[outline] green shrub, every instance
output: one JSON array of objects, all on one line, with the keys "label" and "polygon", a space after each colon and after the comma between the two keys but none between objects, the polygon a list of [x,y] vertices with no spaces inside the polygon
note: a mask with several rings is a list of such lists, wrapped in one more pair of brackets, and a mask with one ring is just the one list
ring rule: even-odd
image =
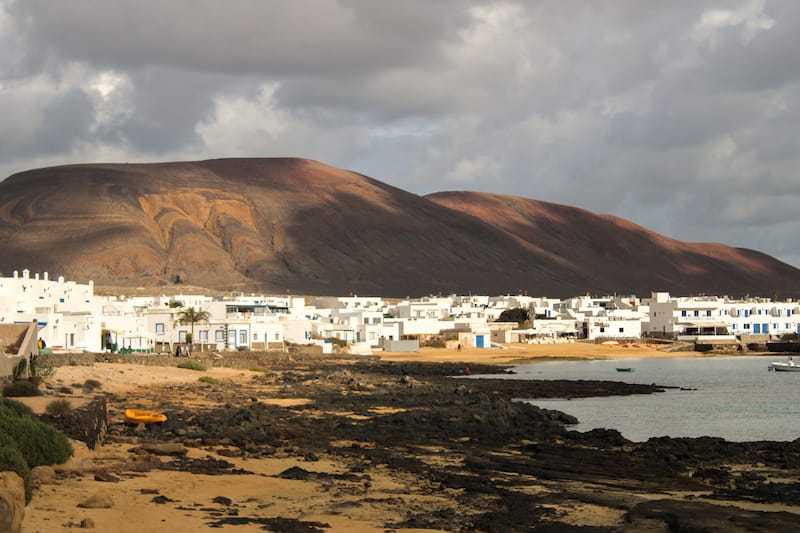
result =
[{"label": "green shrub", "polygon": [[45,412],[50,415],[61,415],[66,414],[72,411],[72,406],[69,400],[64,398],[54,400],[48,403],[45,408]]},{"label": "green shrub", "polygon": [[65,462],[73,455],[74,451],[69,441],[65,435],[51,426],[35,418],[28,416],[20,416],[7,408],[0,408],[0,433],[4,433],[14,439],[17,445],[29,467],[58,464]]},{"label": "green shrub", "polygon": [[206,367],[198,361],[189,359],[178,364],[178,368],[188,369],[200,371],[205,371]]},{"label": "green shrub", "polygon": [[8,447],[18,449],[18,446],[15,439],[11,435],[4,433],[0,433],[0,447]]},{"label": "green shrub", "polygon": [[[30,469],[21,452],[16,446],[0,444],[0,471],[12,471],[16,473],[23,479],[25,490],[25,499],[26,505],[31,502],[32,494],[32,478]],[[0,440],[3,440],[1,434]]]},{"label": "green shrub", "polygon": [[35,383],[28,381],[13,381],[4,386],[2,392],[5,397],[24,397],[38,396],[42,395]]},{"label": "green shrub", "polygon": [[12,376],[15,381],[20,380],[24,378],[27,365],[27,359],[23,358],[13,367]]},{"label": "green shrub", "polygon": [[199,378],[199,381],[202,382],[212,384],[219,384],[222,382],[218,379],[210,376],[203,376]]},{"label": "green shrub", "polygon": [[497,319],[498,322],[517,322],[519,327],[524,327],[526,322],[530,321],[530,314],[528,310],[523,308],[512,308],[510,309],[506,309],[501,313]]},{"label": "green shrub", "polygon": [[29,407],[23,403],[16,400],[5,398],[0,398],[0,408],[5,407],[16,413],[19,416],[33,416],[33,410]]},{"label": "green shrub", "polygon": [[102,388],[102,385],[100,381],[93,379],[88,379],[83,383],[82,387],[84,391],[89,392],[93,391],[93,390]]}]

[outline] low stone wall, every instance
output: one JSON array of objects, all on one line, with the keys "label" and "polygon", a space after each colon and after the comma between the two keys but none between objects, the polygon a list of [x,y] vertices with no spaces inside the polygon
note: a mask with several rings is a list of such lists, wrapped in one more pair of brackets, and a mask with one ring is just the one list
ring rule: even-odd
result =
[{"label": "low stone wall", "polygon": [[[258,368],[271,364],[281,364],[292,363],[297,357],[304,360],[315,359],[323,359],[331,356],[323,354],[320,346],[306,345],[289,345],[286,351],[241,351],[219,352],[194,352],[190,358],[204,364],[207,368],[218,367],[224,367],[242,369]],[[40,355],[40,366],[90,366],[97,362],[132,364],[151,366],[174,366],[187,359],[169,354],[129,354],[107,353],[67,353],[67,354]]]},{"label": "low stone wall", "polygon": [[85,353],[57,353],[40,355],[38,358],[38,364],[40,368],[48,366],[56,367],[63,366],[92,366],[96,360],[96,354],[92,353]]}]

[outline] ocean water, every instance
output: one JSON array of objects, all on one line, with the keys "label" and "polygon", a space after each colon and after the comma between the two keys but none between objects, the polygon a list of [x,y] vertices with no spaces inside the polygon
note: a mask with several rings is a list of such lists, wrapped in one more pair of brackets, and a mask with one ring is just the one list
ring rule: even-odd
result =
[{"label": "ocean water", "polygon": [[[786,361],[786,355],[776,354],[771,356],[750,356],[547,362],[520,365],[514,368],[517,374],[491,376],[509,379],[562,379],[609,380],[680,387],[688,390],[669,390],[657,394],[564,400],[528,400],[539,407],[559,410],[577,417],[580,423],[569,428],[584,431],[596,428],[611,428],[619,430],[626,438],[635,441],[643,441],[656,436],[688,437],[717,436],[732,441],[749,441],[764,440],[789,441],[800,438],[800,372],[768,372],[769,361]],[[616,367],[633,367],[636,371],[629,373],[617,372]]]}]

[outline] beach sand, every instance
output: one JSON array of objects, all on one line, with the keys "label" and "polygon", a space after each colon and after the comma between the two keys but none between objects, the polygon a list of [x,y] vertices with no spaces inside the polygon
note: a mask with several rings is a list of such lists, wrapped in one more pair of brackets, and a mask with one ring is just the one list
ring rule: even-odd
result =
[{"label": "beach sand", "polygon": [[451,349],[431,348],[421,348],[419,353],[402,353],[376,352],[382,360],[394,361],[461,362],[504,365],[555,359],[571,360],[648,358],[671,357],[701,357],[710,355],[692,351],[667,351],[671,345],[636,343],[603,344],[576,342],[559,344],[507,344],[500,348],[485,349],[465,348],[459,351]]},{"label": "beach sand", "polygon": [[[221,459],[252,473],[245,475],[209,475],[153,469],[138,472],[135,461],[142,458],[129,451],[148,439],[146,429],[128,442],[109,442],[90,452],[82,442],[74,442],[76,454],[67,464],[56,466],[57,482],[38,487],[24,517],[23,532],[73,531],[86,518],[93,520],[97,531],[124,532],[157,531],[186,532],[209,529],[218,519],[230,520],[222,529],[240,532],[261,531],[270,523],[273,531],[392,531],[386,524],[403,522],[411,511],[443,506],[461,495],[459,489],[420,490],[414,477],[379,464],[367,465],[368,480],[346,477],[353,465],[332,454],[311,462],[289,453],[266,458],[220,456],[216,447],[187,446],[189,457]],[[156,405],[165,398],[152,395],[169,395],[171,385],[184,396],[171,401],[195,401],[184,391],[198,383],[199,376],[209,376],[231,383],[250,383],[259,372],[218,367],[202,372],[176,368],[113,363],[97,363],[92,366],[59,366],[48,383],[59,386],[75,386],[75,393],[67,397],[77,406],[92,397],[76,386],[88,379],[99,380],[108,399],[110,423],[119,423],[123,408]],[[701,356],[694,352],[666,352],[654,345],[617,346],[576,343],[545,345],[510,345],[505,349],[470,349],[456,350],[424,348],[418,353],[376,353],[384,361],[403,361],[507,365],[513,362],[556,359],[606,359]],[[621,526],[624,512],[614,506],[555,502],[551,506],[564,523],[614,528]],[[294,397],[284,389],[280,397],[258,400],[289,410],[308,403],[301,390]],[[275,476],[293,467],[334,476],[330,479],[320,476],[310,479],[286,479]],[[83,509],[77,504],[95,493],[109,498],[114,504],[106,509]],[[53,397],[25,399],[39,413]],[[96,481],[95,472],[114,472],[118,482]],[[545,493],[553,489],[545,483],[533,483],[525,490]],[[407,526],[399,529],[406,532],[439,531],[444,529]],[[270,521],[279,518],[293,521],[282,526]],[[448,455],[434,456],[431,460],[448,462]],[[147,456],[149,461],[165,461],[170,458]],[[238,516],[249,518],[234,526]]]}]

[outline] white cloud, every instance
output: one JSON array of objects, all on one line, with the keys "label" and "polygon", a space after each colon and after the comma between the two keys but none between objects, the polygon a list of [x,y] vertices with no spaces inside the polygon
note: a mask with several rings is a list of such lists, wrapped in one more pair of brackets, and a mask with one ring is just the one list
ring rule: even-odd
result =
[{"label": "white cloud", "polygon": [[710,9],[704,12],[694,29],[694,35],[697,41],[708,43],[712,48],[718,46],[719,34],[729,28],[737,29],[740,34],[741,43],[747,44],[760,32],[771,29],[776,21],[764,13],[765,0],[750,0],[745,2],[737,9]]},{"label": "white cloud", "polygon": [[211,117],[198,125],[197,130],[206,146],[218,153],[246,153],[266,144],[276,142],[287,129],[289,117],[278,109],[272,99],[278,84],[268,84],[262,86],[255,97],[218,95],[214,100],[214,110]]}]

